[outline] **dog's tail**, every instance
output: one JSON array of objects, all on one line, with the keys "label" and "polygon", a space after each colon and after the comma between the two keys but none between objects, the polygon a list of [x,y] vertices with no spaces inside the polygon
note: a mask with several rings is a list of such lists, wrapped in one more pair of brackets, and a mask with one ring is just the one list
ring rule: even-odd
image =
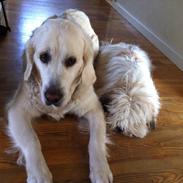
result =
[{"label": "dog's tail", "polygon": [[149,77],[148,86],[144,85],[144,83],[138,79],[138,74],[134,71],[131,72],[134,74],[130,75],[130,74],[123,78],[118,82],[118,86],[113,89],[112,93],[110,93],[107,108],[107,121],[111,126],[113,128],[117,128],[121,130],[126,135],[131,136],[133,135],[142,138],[148,133],[149,129],[155,128],[155,124],[157,115],[159,111],[160,104],[159,101],[159,97],[153,83],[152,79]]}]

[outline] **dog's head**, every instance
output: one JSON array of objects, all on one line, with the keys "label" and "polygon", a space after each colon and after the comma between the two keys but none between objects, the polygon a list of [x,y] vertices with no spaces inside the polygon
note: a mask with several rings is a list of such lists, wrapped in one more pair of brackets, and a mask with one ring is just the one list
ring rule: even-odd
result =
[{"label": "dog's head", "polygon": [[43,23],[40,27],[35,30],[31,38],[28,40],[25,52],[26,54],[26,67],[24,75],[24,79],[25,81],[29,80],[30,76],[34,77],[39,83],[41,95],[41,99],[44,104],[48,105],[63,106],[67,104],[70,100],[74,92],[77,88],[88,87],[94,83],[96,79],[95,72],[93,66],[93,59],[94,55],[92,46],[91,41],[83,31],[80,27],[68,20],[66,20],[59,18],[54,19],[49,19]]}]

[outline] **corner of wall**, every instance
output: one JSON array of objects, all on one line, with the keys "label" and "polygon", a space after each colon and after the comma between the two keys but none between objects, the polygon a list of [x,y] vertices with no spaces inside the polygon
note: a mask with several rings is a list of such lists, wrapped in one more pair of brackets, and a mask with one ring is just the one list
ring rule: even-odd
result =
[{"label": "corner of wall", "polygon": [[159,37],[155,34],[147,27],[141,22],[136,18],[129,12],[120,4],[115,0],[105,0],[125,18],[140,32],[153,44],[163,53],[178,67],[183,71],[183,57],[172,48],[168,45]]}]

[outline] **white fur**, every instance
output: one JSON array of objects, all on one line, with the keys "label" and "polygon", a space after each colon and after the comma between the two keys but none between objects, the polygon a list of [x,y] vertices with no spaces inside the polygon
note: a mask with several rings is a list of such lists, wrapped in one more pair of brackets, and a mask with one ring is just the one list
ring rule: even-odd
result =
[{"label": "white fur", "polygon": [[[112,174],[108,165],[106,155],[106,149],[105,145],[106,141],[106,126],[103,111],[100,103],[93,89],[93,84],[96,78],[93,63],[94,55],[97,51],[98,39],[95,46],[89,33],[95,34],[94,33],[87,16],[83,13],[77,10],[68,10],[64,16],[58,17],[52,17],[45,21],[40,27],[35,30],[26,47],[26,67],[24,75],[24,79],[8,107],[8,128],[9,134],[13,140],[16,147],[20,150],[21,154],[18,162],[21,163],[21,158],[24,158],[26,163],[27,179],[27,183],[52,183],[52,176],[48,168],[45,160],[41,151],[41,146],[37,136],[31,125],[31,121],[36,117],[46,114],[51,116],[57,120],[63,117],[65,113],[73,113],[81,117],[82,116],[88,120],[90,133],[89,148],[90,170],[90,178],[92,183],[112,183]],[[53,81],[58,83],[62,88],[64,92],[64,96],[62,104],[58,107],[46,105],[44,95],[45,88]],[[64,65],[64,61],[67,56],[73,56],[77,58],[77,62],[71,67],[67,69]],[[51,61],[47,64],[42,63],[40,60],[40,54],[47,50],[48,50],[51,55]],[[77,17],[72,16],[75,13]]]},{"label": "white fur", "polygon": [[76,10],[77,9],[69,9],[65,11],[61,16],[62,17],[72,21],[78,24],[88,35],[91,39],[92,40],[92,44],[94,51],[94,52],[95,57],[98,53],[99,49],[99,42],[98,37],[91,26],[90,21],[88,17],[84,12]]},{"label": "white fur", "polygon": [[155,125],[156,119],[159,112],[160,106],[159,97],[156,89],[152,80],[150,71],[151,69],[151,64],[149,59],[146,53],[141,49],[137,46],[123,43],[117,44],[109,44],[102,46],[99,56],[95,64],[96,74],[98,79],[96,85],[97,94],[102,98],[109,100],[107,105],[108,111],[107,116],[107,120],[113,129],[114,128],[118,127],[122,130],[124,134],[131,136],[133,135],[141,138],[145,136],[149,130],[150,127]]}]

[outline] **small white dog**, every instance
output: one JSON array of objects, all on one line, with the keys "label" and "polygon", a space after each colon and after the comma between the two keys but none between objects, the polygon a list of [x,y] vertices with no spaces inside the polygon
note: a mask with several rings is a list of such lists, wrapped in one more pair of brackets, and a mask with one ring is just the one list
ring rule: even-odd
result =
[{"label": "small white dog", "polygon": [[102,107],[94,91],[93,86],[96,79],[95,72],[93,66],[94,55],[98,54],[98,39],[91,26],[88,18],[83,12],[76,10],[67,10],[63,15],[51,17],[47,20],[38,28],[34,32],[32,36],[27,43],[26,50],[26,68],[24,74],[24,79],[8,107],[8,128],[9,134],[13,140],[16,148],[18,148],[22,155],[19,160],[20,164],[23,156],[25,163],[28,178],[27,183],[52,183],[52,176],[47,166],[41,150],[41,146],[35,132],[32,127],[31,122],[35,117],[39,117],[43,114],[47,114],[58,120],[63,117],[65,113],[72,113],[81,117],[85,117],[89,123],[90,139],[89,144],[90,178],[92,183],[112,183],[113,178],[106,157],[106,124]]},{"label": "small white dog", "polygon": [[152,80],[150,71],[151,69],[151,64],[149,59],[146,53],[138,47],[133,45],[122,43],[117,44],[108,44],[101,46],[101,50],[97,60],[95,63],[95,67],[97,78],[96,87],[96,91],[107,112],[107,122],[114,128],[118,127],[125,135],[141,137],[141,138],[145,136],[150,128],[154,128],[155,126],[157,116],[159,112],[160,106],[159,97],[156,89]]}]

